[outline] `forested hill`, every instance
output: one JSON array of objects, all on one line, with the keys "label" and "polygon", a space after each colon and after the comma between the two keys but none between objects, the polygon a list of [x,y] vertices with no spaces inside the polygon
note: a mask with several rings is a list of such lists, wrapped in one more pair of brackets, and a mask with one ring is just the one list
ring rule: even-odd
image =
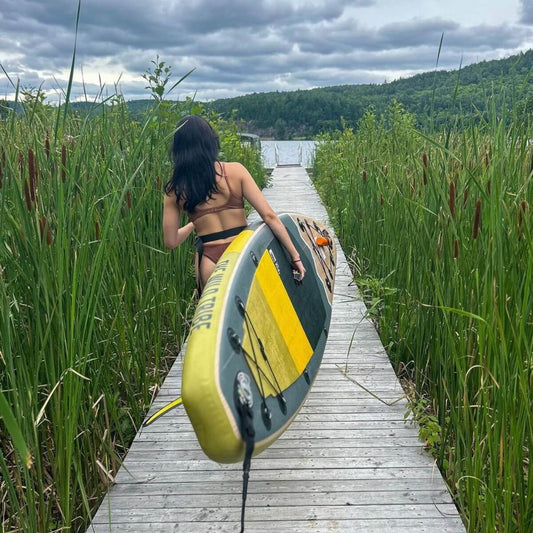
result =
[{"label": "forested hill", "polygon": [[234,98],[216,100],[209,105],[216,111],[228,116],[236,109],[236,118],[242,120],[247,130],[264,136],[278,138],[309,137],[325,131],[341,128],[341,116],[347,126],[355,126],[362,114],[372,105],[378,114],[383,113],[393,99],[403,104],[407,111],[415,114],[420,128],[439,127],[455,121],[457,116],[475,118],[486,113],[490,100],[502,109],[502,103],[519,111],[522,116],[533,113],[533,49],[502,60],[485,61],[452,71],[438,70],[383,84],[348,85],[284,92],[256,93]]},{"label": "forested hill", "polygon": [[[400,102],[406,110],[416,116],[418,127],[426,131],[461,121],[463,126],[488,114],[488,106],[494,104],[498,114],[506,108],[511,109],[515,115],[524,120],[533,119],[533,49],[501,60],[485,61],[452,71],[438,70],[384,84],[345,85],[287,92],[256,93],[229,99],[221,99],[206,103],[194,102],[189,99],[172,103],[183,108],[184,113],[190,112],[192,106],[204,107],[220,113],[226,118],[234,118],[241,122],[241,129],[261,136],[280,139],[301,138],[311,138],[320,133],[338,130],[344,125],[354,128],[366,110],[373,108],[379,116],[385,113],[392,100]],[[148,110],[154,105],[154,99],[128,101],[127,105],[132,119],[143,121]],[[70,107],[80,113],[100,112],[112,104],[72,102]],[[0,120],[7,115],[9,108],[21,109],[21,105],[16,106],[11,102],[0,100]]]}]

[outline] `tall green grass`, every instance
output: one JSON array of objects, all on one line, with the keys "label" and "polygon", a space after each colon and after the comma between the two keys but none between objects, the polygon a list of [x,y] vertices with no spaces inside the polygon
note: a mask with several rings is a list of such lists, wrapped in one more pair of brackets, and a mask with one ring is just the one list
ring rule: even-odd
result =
[{"label": "tall green grass", "polygon": [[505,117],[498,119],[494,110],[488,122],[427,137],[414,130],[415,119],[394,103],[385,118],[367,112],[355,133],[349,129],[321,139],[316,155],[314,177],[345,249],[349,251],[361,291],[372,301],[381,337],[398,372],[414,381],[419,396],[414,409],[429,406],[428,416],[433,420],[431,446],[465,516],[470,531],[527,532],[533,530],[533,513],[530,453],[533,437],[533,294],[531,286],[533,263],[531,208],[533,201],[533,147],[527,144],[533,133],[523,125],[514,124]]},{"label": "tall green grass", "polygon": [[[161,227],[162,189],[171,172],[168,156],[170,137],[181,112],[178,107],[160,104],[141,125],[130,120],[122,97],[116,96],[87,118],[45,105],[40,98],[28,98],[22,115],[11,114],[0,126],[0,507],[2,531],[47,532],[57,530],[82,531],[117,469],[120,461],[186,335],[194,285],[192,240],[169,253],[163,247]],[[244,160],[260,180],[265,181],[259,154],[249,152],[238,143],[234,125],[211,116],[220,130],[224,158]]]}]

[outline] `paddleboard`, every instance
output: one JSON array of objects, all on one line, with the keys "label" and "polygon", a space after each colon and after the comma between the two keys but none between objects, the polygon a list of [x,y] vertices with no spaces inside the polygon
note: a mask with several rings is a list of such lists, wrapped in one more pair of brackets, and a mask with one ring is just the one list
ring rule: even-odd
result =
[{"label": "paddleboard", "polygon": [[208,457],[221,464],[243,461],[250,430],[254,439],[253,455],[258,454],[275,441],[290,424],[307,398],[320,366],[329,330],[336,264],[336,247],[329,230],[320,222],[298,214],[287,213],[280,216],[300,255],[306,269],[305,278],[300,282],[296,277],[287,253],[265,223],[258,221],[239,234],[221,257],[207,283],[196,308],[185,353],[182,380],[183,404],[202,448]]}]

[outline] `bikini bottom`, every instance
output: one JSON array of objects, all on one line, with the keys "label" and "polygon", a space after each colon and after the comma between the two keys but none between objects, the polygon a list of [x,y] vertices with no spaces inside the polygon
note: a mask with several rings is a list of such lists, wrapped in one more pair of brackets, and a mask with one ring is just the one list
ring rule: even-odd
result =
[{"label": "bikini bottom", "polygon": [[203,251],[203,257],[207,258],[216,264],[220,258],[231,242],[226,243],[218,244],[204,244]]},{"label": "bikini bottom", "polygon": [[223,253],[231,242],[225,243],[212,243],[212,241],[223,239],[238,235],[243,230],[248,226],[241,226],[210,234],[197,237],[196,241],[196,245],[198,253],[198,262],[200,263],[203,256],[208,258],[215,263],[217,263]]}]

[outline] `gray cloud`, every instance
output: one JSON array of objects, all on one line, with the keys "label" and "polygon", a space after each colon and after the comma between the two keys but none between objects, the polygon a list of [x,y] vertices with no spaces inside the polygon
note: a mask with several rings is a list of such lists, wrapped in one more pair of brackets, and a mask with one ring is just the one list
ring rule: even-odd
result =
[{"label": "gray cloud", "polygon": [[521,0],[521,17],[520,21],[524,24],[533,25],[533,3],[529,0]]},{"label": "gray cloud", "polygon": [[[94,72],[101,72],[106,81],[106,91],[114,91],[114,83],[122,75],[120,87],[127,99],[149,97],[142,75],[157,55],[172,66],[175,79],[195,67],[194,73],[176,90],[176,97],[198,93],[199,100],[274,90],[285,90],[351,83],[377,83],[434,69],[440,37],[444,32],[444,43],[439,62],[441,68],[458,68],[459,64],[508,55],[524,48],[531,39],[530,29],[524,24],[533,23],[533,7],[529,0],[522,0],[521,24],[482,25],[467,27],[452,19],[434,16],[426,9],[428,17],[371,25],[356,17],[359,9],[370,10],[381,0],[187,0],[163,0],[149,4],[144,0],[83,0],[77,43],[77,67],[73,93],[78,97],[83,96],[80,71],[83,67],[86,91],[94,94],[101,90]],[[77,2],[73,0],[0,0],[0,62],[14,79],[20,78],[24,86],[42,86],[52,92],[57,91],[57,84],[65,82],[72,59]],[[0,77],[0,96],[11,91],[4,77]],[[376,22],[382,18],[377,10]]]}]

